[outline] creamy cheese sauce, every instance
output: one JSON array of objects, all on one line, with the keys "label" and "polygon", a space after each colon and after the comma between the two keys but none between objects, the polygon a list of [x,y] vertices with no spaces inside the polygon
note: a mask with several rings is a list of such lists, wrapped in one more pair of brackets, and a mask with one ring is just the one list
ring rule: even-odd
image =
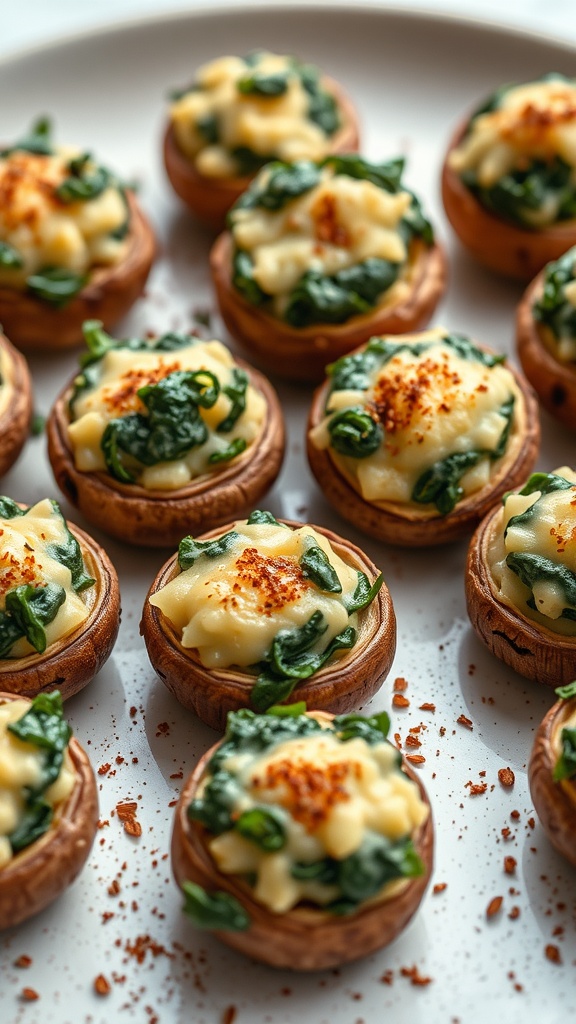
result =
[{"label": "creamy cheese sauce", "polygon": [[[576,622],[561,616],[564,607],[572,607],[567,602],[563,587],[553,580],[538,580],[531,591],[506,564],[506,555],[515,552],[525,552],[544,557],[556,565],[564,566],[576,574],[576,474],[566,466],[553,472],[573,483],[571,489],[554,491],[548,494],[537,491],[529,495],[510,494],[504,503],[503,514],[491,536],[487,551],[487,560],[495,596],[501,601],[529,618],[555,632],[569,636],[576,636]],[[535,513],[526,524],[511,525],[504,537],[504,532],[511,519],[533,507]],[[533,593],[536,608],[532,609],[526,603]]]},{"label": "creamy cheese sauce", "polygon": [[[67,539],[63,520],[54,510],[49,499],[44,499],[29,509],[25,515],[7,519],[0,519],[0,611],[4,611],[6,606],[6,596],[9,591],[21,585],[41,586],[50,582],[58,584],[65,590],[66,598],[52,622],[45,625],[47,647],[71,633],[88,617],[88,609],[81,597],[73,589],[70,569],[51,555],[47,549],[50,544],[65,544]],[[37,653],[26,639],[20,639],[11,648],[9,657],[18,658]]]},{"label": "creamy cheese sauce", "polygon": [[[377,258],[404,265],[408,259],[408,249],[398,229],[413,200],[408,192],[390,193],[369,181],[334,173],[333,168],[327,167],[322,173],[322,182],[299,197],[284,204],[280,210],[271,212],[260,208],[234,210],[231,215],[231,233],[236,246],[250,255],[253,265],[252,276],[263,291],[273,299],[272,313],[282,316],[292,290],[307,271],[314,270],[329,276],[371,258]],[[258,180],[264,185],[268,172],[265,168]]]},{"label": "creamy cheese sauce", "polygon": [[129,242],[112,238],[110,234],[124,226],[127,214],[125,203],[119,190],[111,186],[94,198],[85,201],[63,202],[55,191],[70,175],[68,162],[79,155],[78,151],[61,149],[54,155],[40,155],[17,150],[0,159],[0,240],[15,248],[22,261],[22,267],[0,267],[0,284],[23,289],[30,275],[48,267],[60,267],[82,275],[96,265],[113,265],[124,257]]},{"label": "creamy cheese sauce", "polygon": [[[338,556],[326,538],[308,526],[293,530],[273,524],[249,524],[241,521],[233,526],[239,537],[230,549],[217,559],[202,557],[190,568],[180,573],[150,598],[151,604],[160,609],[179,634],[183,647],[196,649],[200,660],[205,667],[251,666],[262,660],[269,652],[273,639],[280,630],[303,626],[317,609],[323,613],[328,626],[313,650],[324,650],[329,641],[349,625],[356,626],[357,614],[349,616],[344,602],[352,598],[358,582],[358,573]],[[311,539],[326,553],[342,584],[342,593],[326,593],[321,591],[304,576],[298,561],[308,548]]]},{"label": "creamy cheese sauce", "polygon": [[[290,872],[295,863],[309,864],[327,857],[341,860],[355,853],[370,835],[384,836],[393,842],[411,835],[427,819],[428,811],[416,785],[397,767],[397,750],[385,742],[369,745],[364,739],[354,738],[343,743],[327,729],[321,733],[281,742],[266,752],[234,755],[223,762],[223,769],[232,772],[241,783],[241,793],[232,811],[239,814],[254,807],[273,807],[280,810],[286,834],[286,845],[277,852],[266,852],[232,829],[209,842],[209,849],[220,871],[227,874],[253,874],[256,878],[253,888],[255,898],[276,913],[284,913],[304,899],[323,906],[338,897],[338,887],[313,881],[295,879]],[[401,879],[385,885],[377,899],[390,898],[407,884]]]},{"label": "creamy cheese sauce", "polygon": [[[42,751],[38,746],[21,740],[7,730],[7,726],[24,716],[31,704],[23,699],[0,704],[0,869],[9,863],[12,858],[12,851],[8,838],[22,821],[26,805],[25,788],[37,786],[42,780]],[[42,794],[42,799],[53,808],[63,803],[71,793],[75,783],[75,771],[67,749],[59,778]]]},{"label": "creamy cheese sauce", "polygon": [[[441,343],[446,331],[436,329],[414,335],[385,339],[393,344],[429,341],[435,343],[420,355],[400,350],[384,366],[373,371],[368,391],[343,390],[331,392],[325,417],[310,432],[310,440],[320,450],[326,449],[335,463],[363,498],[372,502],[392,502],[424,508],[411,500],[414,485],[425,470],[454,453],[495,448],[507,422],[499,410],[512,394],[518,400],[519,390],[510,371],[500,364],[489,368],[476,360],[463,358]],[[339,454],[330,445],[329,421],[332,414],[354,406],[363,406],[384,429],[383,442],[374,453],[361,459]],[[487,456],[459,479],[466,496],[485,486],[500,462]]]},{"label": "creamy cheese sauce", "polygon": [[100,364],[101,368],[96,386],[81,393],[74,403],[73,420],[67,427],[76,469],[87,472],[107,471],[101,443],[106,426],[113,419],[135,412],[146,413],[146,408],[136,392],[143,386],[157,383],[172,373],[181,370],[208,370],[218,378],[222,389],[212,408],[199,410],[208,430],[207,442],[192,448],[183,458],[158,463],[152,466],[134,466],[138,484],[148,489],[173,490],[183,486],[202,474],[216,471],[223,464],[209,464],[211,454],[226,450],[232,439],[241,438],[249,446],[259,437],[266,415],[266,402],[262,394],[249,384],[246,393],[246,408],[236,421],[231,431],[216,433],[216,427],[230,413],[232,402],[223,389],[232,383],[235,362],[230,352],[217,340],[188,345],[171,352],[148,352],[117,348],[106,353]]},{"label": "creamy cheese sauce", "polygon": [[[291,58],[263,52],[255,68],[251,68],[239,57],[229,56],[216,59],[199,69],[195,82],[196,88],[175,102],[171,107],[170,116],[179,148],[195,165],[200,174],[213,178],[236,177],[239,172],[234,150],[246,148],[264,160],[274,157],[284,161],[323,158],[330,151],[330,138],[319,126],[309,119],[310,96],[291,66]],[[277,96],[241,94],[237,84],[254,70],[260,75],[288,74],[288,90]],[[208,119],[216,119],[219,136],[217,142],[208,142],[200,127]]]}]

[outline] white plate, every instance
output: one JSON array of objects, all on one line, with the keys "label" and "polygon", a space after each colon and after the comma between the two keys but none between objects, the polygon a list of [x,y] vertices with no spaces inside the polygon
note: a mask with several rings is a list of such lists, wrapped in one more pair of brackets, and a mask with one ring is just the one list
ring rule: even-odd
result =
[{"label": "white plate", "polygon": [[[345,969],[307,977],[265,969],[223,949],[213,938],[194,931],[180,913],[181,899],[171,879],[168,853],[172,808],[181,780],[214,736],[179,707],[151,671],[137,628],[146,588],[168,552],[130,551],[100,536],[120,572],[124,609],[121,635],[110,663],[90,687],[67,704],[69,715],[96,768],[109,763],[112,769],[99,776],[102,826],[84,874],[52,909],[1,939],[0,1021],[52,1024],[123,1021],[347,1024],[370,1021],[484,1022],[496,1010],[507,1021],[561,1020],[575,1008],[573,873],[551,849],[538,824],[534,829],[525,770],[534,731],[553,695],[519,678],[484,651],[467,623],[462,588],[465,545],[428,552],[395,551],[365,540],[334,517],[304,465],[302,437],[309,391],[280,386],[289,422],[289,450],[283,476],[265,503],[276,515],[308,519],[333,527],[360,543],[383,568],[395,601],[399,628],[398,654],[390,678],[406,677],[410,708],[392,713],[394,734],[422,724],[423,777],[434,806],[437,835],[436,882],[448,884],[444,892],[429,892],[413,923],[390,948]],[[450,291],[436,321],[510,353],[514,311],[521,289],[475,267],[453,243],[438,200],[438,174],[444,144],[460,115],[503,81],[530,79],[552,69],[573,74],[575,52],[561,44],[469,23],[366,9],[261,9],[173,17],[76,39],[0,64],[3,139],[12,140],[41,112],[55,117],[58,138],[92,148],[105,163],[142,182],[141,199],[156,225],[164,251],[145,298],[117,333],[190,327],[193,308],[213,305],[205,262],[210,240],[173,198],[160,169],[160,135],[168,90],[189,80],[196,66],[212,56],[264,46],[312,59],[343,82],[361,110],[368,156],[379,158],[407,154],[407,182],[422,195],[448,245],[451,267]],[[41,439],[31,441],[17,467],[2,482],[2,491],[28,503],[55,491]],[[72,357],[32,360],[38,407],[44,414],[76,363]],[[544,416],[542,469],[570,461],[574,440]],[[118,800],[137,799],[144,835],[137,841],[126,836],[114,811]],[[507,765],[515,771],[515,788],[503,791],[496,772]],[[94,995],[93,979],[103,972],[113,989],[106,998]],[[502,913],[488,922],[486,905],[496,895],[504,896]],[[385,683],[373,708],[391,708],[391,682]],[[402,969],[415,967],[431,983],[415,987]],[[560,948],[563,965],[552,963],[544,954],[549,942]],[[518,860],[514,878],[503,873],[506,853]],[[466,783],[488,782],[486,794],[472,797]],[[20,1001],[24,986],[37,990],[38,1002]],[[33,958],[27,971],[13,965],[21,953]],[[456,723],[461,713],[473,720],[473,732]],[[435,702],[435,715],[417,710],[422,702]],[[115,878],[121,883],[118,896],[107,892]]]}]

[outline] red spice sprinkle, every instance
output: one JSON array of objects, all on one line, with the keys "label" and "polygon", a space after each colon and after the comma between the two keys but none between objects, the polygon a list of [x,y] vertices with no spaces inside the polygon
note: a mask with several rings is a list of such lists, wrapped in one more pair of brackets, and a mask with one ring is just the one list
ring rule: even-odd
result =
[{"label": "red spice sprinkle", "polygon": [[507,767],[499,770],[498,773],[498,778],[502,786],[507,788],[513,786],[515,781],[515,777],[514,773],[511,768]]},{"label": "red spice sprinkle", "polygon": [[512,833],[510,828],[508,827],[503,827],[501,830],[501,834],[504,839],[508,840],[512,838]]},{"label": "red spice sprinkle", "polygon": [[136,819],[132,818],[125,821],[124,824],[124,831],[129,835],[137,838],[142,835],[142,826]]},{"label": "red spice sprinkle", "polygon": [[419,709],[424,711],[435,712],[436,710],[436,705],[432,703],[426,702],[419,706]]},{"label": "red spice sprinkle", "polygon": [[438,894],[446,890],[447,886],[447,883],[443,882],[441,883],[436,883],[433,887],[433,894]]},{"label": "red spice sprinkle", "polygon": [[173,960],[175,954],[171,953],[163,946],[152,939],[148,934],[137,936],[133,943],[127,941],[124,947],[125,951],[136,959],[138,963],[143,963],[147,953],[150,952],[155,958],[161,954]]},{"label": "red spice sprinkle", "polygon": [[115,763],[118,765],[123,764],[125,760],[121,755],[117,755],[115,759]]},{"label": "red spice sprinkle", "polygon": [[469,795],[472,796],[482,795],[486,792],[488,787],[486,783],[480,783],[474,784],[471,780],[465,784],[465,788],[469,788]]},{"label": "red spice sprinkle", "polygon": [[545,955],[548,960],[554,963],[561,964],[562,960],[561,954],[559,949],[557,945],[552,944],[548,944],[545,948]]},{"label": "red spice sprinkle", "polygon": [[486,915],[489,919],[493,917],[500,912],[502,906],[503,900],[503,896],[495,896],[490,902],[486,910]]},{"label": "red spice sprinkle", "polygon": [[426,758],[422,755],[418,754],[407,754],[405,759],[412,764],[419,765],[425,763]]},{"label": "red spice sprinkle", "polygon": [[21,995],[21,999],[27,1002],[35,1001],[39,999],[39,995],[35,989],[28,987],[22,989]]},{"label": "red spice sprinkle", "polygon": [[14,962],[14,966],[18,968],[29,968],[32,964],[32,959],[29,955],[21,954]]},{"label": "red spice sprinkle", "polygon": [[106,978],[103,974],[99,974],[94,980],[94,989],[97,994],[101,996],[105,996],[110,994],[111,990],[110,984]]},{"label": "red spice sprinkle", "polygon": [[529,819],[528,820],[528,826],[531,828],[529,829],[534,829],[536,823],[534,818],[533,817]]},{"label": "red spice sprinkle", "polygon": [[404,696],[400,693],[394,693],[392,700],[392,706],[399,708],[406,708],[410,706],[410,700]]},{"label": "red spice sprinkle", "polygon": [[510,817],[514,820],[519,820],[520,816],[520,812],[516,810],[513,810],[510,815]]},{"label": "red spice sprinkle", "polygon": [[420,974],[416,965],[409,968],[407,967],[401,967],[400,970],[401,975],[410,979],[411,984],[414,986],[426,986],[431,983],[433,979],[431,977],[427,977]]},{"label": "red spice sprinkle", "polygon": [[521,912],[519,907],[517,906],[513,906],[510,911],[508,915],[509,919],[514,920],[518,918],[519,917]]},{"label": "red spice sprinkle", "polygon": [[408,688],[408,683],[406,679],[402,677],[397,677],[394,681],[393,687],[394,691],[399,692],[404,691]]},{"label": "red spice sprinkle", "polygon": [[445,726],[441,726],[439,730],[439,735],[442,737],[444,737],[446,733],[446,728]]},{"label": "red spice sprinkle", "polygon": [[506,856],[504,859],[504,870],[506,874],[511,875],[515,873],[517,862],[515,858],[511,856]]},{"label": "red spice sprinkle", "polygon": [[120,886],[118,880],[114,879],[108,888],[108,894],[113,896],[117,895],[120,891]]},{"label": "red spice sprinkle", "polygon": [[236,1019],[237,1012],[235,1006],[231,1005],[224,1010],[222,1017],[222,1024],[233,1024]]},{"label": "red spice sprinkle", "polygon": [[418,738],[410,733],[406,738],[406,746],[417,748],[421,746],[421,741],[417,739]]},{"label": "red spice sprinkle", "polygon": [[103,775],[107,774],[110,770],[111,768],[111,764],[109,763],[103,763],[97,770],[99,775]]},{"label": "red spice sprinkle", "polygon": [[389,986],[393,984],[394,978],[393,970],[387,969],[380,978],[380,982],[384,984]]},{"label": "red spice sprinkle", "polygon": [[472,720],[468,718],[462,713],[457,719],[457,723],[462,725],[471,730],[473,729],[473,724]]},{"label": "red spice sprinkle", "polygon": [[129,711],[130,717],[134,717],[137,713],[137,709],[135,706],[131,706],[130,710]]},{"label": "red spice sprinkle", "polygon": [[100,830],[105,827],[109,826],[109,820],[107,819],[103,819],[105,820],[100,819],[97,823],[97,828]]},{"label": "red spice sprinkle", "polygon": [[399,733],[395,733],[394,736],[394,740],[398,748],[401,748],[402,746],[401,734]]}]

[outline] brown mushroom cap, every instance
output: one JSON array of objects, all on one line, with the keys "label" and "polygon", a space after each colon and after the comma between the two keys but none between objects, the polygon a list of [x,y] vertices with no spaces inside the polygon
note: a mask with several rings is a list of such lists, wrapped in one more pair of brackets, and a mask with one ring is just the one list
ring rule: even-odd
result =
[{"label": "brown mushroom cap", "polygon": [[328,969],[364,957],[390,943],[406,926],[416,911],[423,897],[432,873],[434,849],[434,829],[429,800],[422,784],[412,769],[404,763],[403,770],[418,787],[421,797],[431,812],[413,837],[415,847],[424,865],[424,874],[411,880],[400,893],[387,900],[372,900],[352,915],[336,916],[327,911],[301,905],[282,915],[275,914],[254,899],[248,885],[236,877],[219,872],[208,850],[209,833],[198,823],[188,819],[187,810],[217,745],[204,755],[185,784],[176,809],[171,848],[172,868],[176,881],[180,886],[186,881],[192,881],[207,889],[224,891],[235,897],[250,915],[251,924],[248,930],[240,932],[219,931],[215,933],[222,942],[257,960],[272,966],[304,971]]},{"label": "brown mushroom cap", "polygon": [[534,806],[545,832],[553,846],[572,864],[576,867],[576,787],[573,779],[560,782],[553,781],[553,772],[558,756],[554,743],[554,737],[576,710],[576,698],[568,700],[560,700],[548,712],[537,731],[530,759],[528,771],[530,790]]},{"label": "brown mushroom cap", "polygon": [[[194,164],[179,148],[172,125],[168,122],[163,139],[163,154],[166,171],[173,188],[189,209],[203,222],[216,231],[224,229],[227,211],[249,186],[254,175],[225,178],[208,177],[199,173]],[[343,153],[356,151],[359,145],[358,120],[354,106],[339,83],[324,75],[321,80],[322,87],[335,97],[342,119],[342,125],[331,138],[330,153]]]},{"label": "brown mushroom cap", "polygon": [[563,636],[522,615],[519,611],[499,601],[495,594],[488,566],[487,553],[491,538],[502,525],[503,510],[500,506],[486,516],[478,527],[470,543],[466,567],[465,586],[467,608],[471,623],[480,638],[494,655],[523,676],[554,688],[568,683],[576,677],[576,637]]},{"label": "brown mushroom cap", "polygon": [[[144,638],[151,663],[159,677],[182,705],[191,710],[206,724],[220,731],[225,729],[228,712],[251,706],[250,694],[257,676],[239,669],[229,668],[217,669],[203,667],[195,650],[183,647],[175,629],[158,608],[150,604],[149,598],[179,573],[177,554],[164,564],[152,584],[144,605],[140,630]],[[353,648],[337,656],[311,677],[297,684],[288,702],[303,701],[310,707],[335,713],[345,713],[364,704],[378,691],[391,667],[396,648],[396,620],[390,594],[384,582],[379,593],[368,607],[359,613],[358,638]],[[316,531],[328,539],[334,550],[346,563],[365,573],[372,582],[380,573],[367,555],[350,542],[322,527],[312,526]],[[213,530],[197,539],[206,540],[218,536],[235,526],[231,523],[223,529]],[[298,528],[305,524],[281,520],[291,527]]]},{"label": "brown mushroom cap", "polygon": [[530,281],[546,263],[561,256],[570,246],[576,244],[576,219],[560,221],[550,226],[538,229],[523,228],[496,216],[485,208],[463,182],[457,172],[449,166],[449,155],[460,143],[467,131],[469,119],[465,119],[451,139],[443,165],[441,182],[443,203],[447,217],[460,241],[479,262],[498,273],[523,281]]},{"label": "brown mushroom cap", "polygon": [[[313,445],[308,434],[307,451],[310,467],[324,495],[342,517],[370,536],[385,542],[400,546],[419,547],[453,542],[469,535],[489,509],[499,500],[506,491],[522,484],[533,467],[538,454],[540,435],[537,400],[529,384],[509,365],[523,400],[523,407],[518,402],[516,407],[517,425],[511,433],[506,452],[488,485],[459,501],[453,511],[443,517],[439,513],[391,502],[372,503],[364,499],[338,467],[330,455],[330,449],[320,450]],[[326,380],[314,394],[308,422],[308,431],[323,419],[330,383]]]},{"label": "brown mushroom cap", "polygon": [[518,354],[524,373],[536,391],[540,401],[547,411],[567,427],[576,430],[576,367],[574,363],[559,362],[543,339],[543,327],[535,320],[532,310],[534,303],[542,295],[545,273],[543,269],[527,288],[517,309],[516,324],[516,342]]},{"label": "brown mushroom cap", "polygon": [[94,318],[102,321],[104,329],[110,328],[127,312],[142,293],[155,256],[155,241],[152,229],[132,193],[128,191],[127,196],[131,217],[128,237],[129,243],[126,255],[117,263],[108,267],[99,267],[91,272],[86,286],[62,308],[57,308],[27,292],[0,286],[0,322],[9,338],[17,347],[26,352],[52,352],[80,346],[83,340],[82,325],[85,320]]},{"label": "brown mushroom cap", "polygon": [[[72,738],[69,744],[69,752],[77,778],[74,788],[65,803],[57,808],[49,829],[42,837],[15,855],[6,866],[0,868],[0,930],[15,926],[41,911],[58,897],[74,880],[81,870],[90,852],[98,823],[98,798],[95,778],[88,756],[76,739]],[[18,699],[14,694],[0,692],[0,703]]]},{"label": "brown mushroom cap", "polygon": [[233,286],[231,277],[232,257],[232,235],[225,231],[215,242],[210,255],[211,270],[220,311],[228,330],[258,364],[284,378],[297,381],[318,382],[323,378],[326,366],[368,340],[372,336],[382,334],[402,334],[422,327],[427,324],[446,287],[447,266],[444,251],[436,241],[431,247],[418,240],[413,243],[410,258],[409,292],[395,294],[395,285],[390,290],[390,297],[369,312],[352,318],[342,324],[317,324],[301,328],[294,327],[248,302]]},{"label": "brown mushroom cap", "polygon": [[86,570],[97,582],[81,594],[89,612],[88,617],[71,633],[47,647],[45,654],[33,653],[25,657],[14,659],[7,658],[0,660],[0,690],[14,695],[31,698],[43,691],[59,690],[64,700],[76,693],[91,681],[110,656],[118,633],[120,620],[120,593],[117,574],[104,549],[91,537],[75,525],[68,523],[68,527],[80,545]]},{"label": "brown mushroom cap", "polygon": [[265,397],[267,411],[261,434],[241,455],[214,472],[205,474],[193,480],[185,487],[173,491],[149,490],[136,484],[125,485],[103,472],[90,473],[77,470],[68,438],[70,384],[59,396],[47,422],[48,456],[59,488],[89,521],[111,536],[128,543],[149,547],[175,546],[187,534],[200,532],[251,509],[273,484],[280,470],[284,454],[285,432],[281,407],[275,390],[266,378],[240,360],[235,361],[248,372],[250,384]]},{"label": "brown mushroom cap", "polygon": [[0,333],[0,348],[9,366],[9,371],[6,386],[11,390],[8,404],[0,416],[0,476],[7,472],[18,458],[28,436],[33,409],[32,382],[25,358],[15,349],[4,335]]}]

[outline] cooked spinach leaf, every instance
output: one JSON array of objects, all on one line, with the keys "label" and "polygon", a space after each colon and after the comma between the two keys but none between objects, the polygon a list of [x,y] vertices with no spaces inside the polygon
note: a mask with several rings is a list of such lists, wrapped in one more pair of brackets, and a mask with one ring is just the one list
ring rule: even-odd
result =
[{"label": "cooked spinach leaf", "polygon": [[234,823],[234,829],[244,838],[252,842],[265,852],[275,852],[285,847],[287,839],[284,817],[275,809],[271,807],[253,807],[241,813]]},{"label": "cooked spinach leaf", "polygon": [[258,524],[265,524],[282,526],[286,525],[280,523],[270,512],[263,510],[254,510],[248,517],[247,522],[249,525]]},{"label": "cooked spinach leaf", "polygon": [[266,294],[254,278],[253,273],[254,268],[252,259],[248,253],[237,248],[233,256],[232,271],[232,283],[234,287],[251,305],[260,306],[266,302],[268,298]]},{"label": "cooked spinach leaf", "polygon": [[[524,487],[518,493],[522,495],[530,495],[540,490],[542,496],[561,490],[569,490],[576,486],[565,478],[553,473],[538,472],[531,475]],[[539,515],[538,503],[540,499],[537,499],[530,507],[523,512],[511,517],[508,522],[504,532],[505,537],[510,528],[523,527],[529,524],[531,520]]]},{"label": "cooked spinach leaf", "polygon": [[252,74],[248,74],[237,80],[236,85],[238,92],[242,95],[254,95],[265,98],[270,97],[274,98],[283,95],[287,92],[289,83],[289,70],[266,74],[256,70]]},{"label": "cooked spinach leaf", "polygon": [[191,567],[199,557],[204,556],[212,559],[219,558],[233,547],[239,536],[237,532],[232,530],[221,537],[210,541],[198,541],[190,536],[183,538],[179,545],[178,557],[179,570],[183,571]]},{"label": "cooked spinach leaf", "polygon": [[467,360],[479,362],[483,365],[489,368],[505,363],[506,359],[506,355],[492,353],[485,351],[474,344],[468,337],[457,334],[450,334],[443,337],[442,343],[455,351],[460,358]]},{"label": "cooked spinach leaf", "polygon": [[[18,625],[20,637],[25,638],[39,654],[45,652],[47,641],[44,627],[53,621],[66,598],[65,589],[58,584],[50,583],[39,586],[23,584],[8,591],[5,598],[5,611],[0,613],[0,637],[4,631],[2,627],[6,625],[6,641],[14,642],[11,635],[13,630],[5,620],[11,620],[11,626]],[[5,657],[8,652],[3,642],[0,646],[0,657]]]},{"label": "cooked spinach leaf", "polygon": [[220,136],[220,130],[217,117],[213,114],[204,114],[195,120],[195,126],[198,132],[206,144],[211,145],[218,143]]},{"label": "cooked spinach leaf", "polygon": [[548,264],[545,268],[542,293],[532,306],[532,313],[535,320],[547,326],[557,339],[570,338],[576,338],[576,306],[565,297],[565,286],[574,280],[576,275],[576,247],[572,247],[557,260]]},{"label": "cooked spinach leaf", "polygon": [[90,153],[86,153],[71,160],[68,165],[69,176],[56,189],[56,195],[64,203],[93,200],[102,194],[115,180],[107,169],[93,164]]},{"label": "cooked spinach leaf", "polygon": [[[358,714],[351,714],[336,716],[332,723],[332,727],[341,741],[345,742],[353,738],[362,738],[370,745],[380,743],[387,738],[390,726],[390,718],[386,712],[382,712],[367,718]],[[402,757],[398,750],[397,764],[401,765]]]},{"label": "cooked spinach leaf", "polygon": [[576,191],[572,179],[572,167],[557,155],[552,160],[533,159],[528,166],[504,174],[493,186],[485,187],[480,184],[475,171],[465,171],[460,175],[464,184],[489,211],[499,217],[525,228],[541,227],[540,210],[552,211],[546,215],[546,224],[576,217]]},{"label": "cooked spinach leaf", "polygon": [[223,393],[231,400],[231,408],[228,414],[216,427],[217,432],[229,432],[233,427],[246,408],[246,395],[248,384],[248,375],[244,370],[234,367],[232,371],[232,382],[223,388]]},{"label": "cooked spinach leaf", "polygon": [[223,743],[217,748],[208,765],[208,772],[215,773],[220,770],[227,758],[237,753],[251,752],[256,753],[264,752],[274,745],[290,738],[300,737],[320,732],[322,728],[318,721],[305,715],[291,715],[274,716],[270,714],[259,715],[247,708],[228,714],[226,731]]},{"label": "cooked spinach leaf", "polygon": [[238,901],[231,895],[223,891],[208,892],[199,885],[190,881],[185,881],[182,886],[185,899],[184,911],[193,921],[196,927],[215,930],[236,931],[243,931],[249,929],[251,922],[250,916]]},{"label": "cooked spinach leaf", "polygon": [[331,416],[328,423],[331,447],[340,454],[358,459],[368,457],[380,448],[384,438],[384,432],[382,426],[361,406],[347,408]]},{"label": "cooked spinach leaf", "polygon": [[84,287],[88,279],[88,274],[80,274],[66,268],[53,266],[43,268],[28,277],[26,283],[28,290],[36,297],[57,308],[62,308],[76,296]]},{"label": "cooked spinach leaf", "polygon": [[560,687],[555,688],[555,694],[560,698],[566,700],[576,697],[576,681],[575,681]]},{"label": "cooked spinach leaf", "polygon": [[8,837],[12,852],[14,855],[40,838],[48,829],[53,817],[53,811],[51,806],[40,798],[28,800],[18,824],[14,830]]},{"label": "cooked spinach leaf", "polygon": [[306,549],[299,561],[303,576],[310,581],[323,592],[332,593],[342,593],[342,587],[337,573],[323,549],[310,538]]},{"label": "cooked spinach leaf", "polygon": [[188,817],[199,822],[215,836],[231,829],[234,824],[232,813],[235,805],[241,794],[241,787],[235,776],[226,770],[221,769],[214,772],[209,779],[205,787],[201,798],[193,800],[186,809]]},{"label": "cooked spinach leaf", "polygon": [[576,775],[576,728],[562,728],[560,739],[561,747],[561,754],[556,763],[553,772],[553,777],[554,781],[559,781],[572,778]]},{"label": "cooked spinach leaf", "polygon": [[279,161],[274,161],[267,165],[264,181],[258,179],[246,190],[233,207],[229,216],[233,220],[234,210],[260,208],[270,211],[277,211],[289,202],[315,187],[321,181],[321,169],[311,161],[300,160],[290,164]]},{"label": "cooked spinach leaf", "polygon": [[23,259],[20,253],[15,247],[4,241],[0,241],[0,266],[4,269],[19,269],[23,267]]},{"label": "cooked spinach leaf", "polygon": [[369,258],[361,263],[328,276],[317,270],[309,270],[301,278],[290,294],[283,315],[285,321],[295,327],[303,327],[318,323],[343,323],[353,316],[369,312],[397,279],[401,265],[377,258]]},{"label": "cooked spinach leaf", "polygon": [[0,496],[0,518],[9,519],[25,515],[28,509],[20,507],[17,503],[7,496]]},{"label": "cooked spinach leaf", "polygon": [[96,581],[86,571],[80,545],[69,529],[67,524],[56,502],[52,502],[54,512],[60,516],[65,536],[61,543],[52,542],[46,545],[46,550],[50,556],[64,565],[70,570],[72,586],[77,593],[93,585]]},{"label": "cooked spinach leaf", "polygon": [[239,438],[235,438],[226,448],[213,452],[208,458],[208,464],[212,465],[232,460],[246,449],[247,443],[245,439]]},{"label": "cooked spinach leaf", "polygon": [[384,579],[382,572],[371,586],[367,576],[361,571],[357,571],[358,582],[355,590],[352,599],[345,604],[349,615],[361,610],[369,605],[377,595],[383,585]]},{"label": "cooked spinach leaf", "polygon": [[39,155],[53,155],[54,151],[54,147],[52,141],[52,124],[50,118],[44,117],[34,122],[29,132],[9,148],[6,148],[0,151],[0,157],[4,158],[17,151],[23,151]]},{"label": "cooked spinach leaf", "polygon": [[[566,606],[563,610],[561,617],[572,619],[576,619],[576,574],[564,565],[553,562],[544,556],[528,552],[511,552],[506,557],[506,563],[509,569],[516,574],[522,583],[532,591],[538,582],[549,582],[560,587],[563,592]],[[528,603],[531,608],[538,610],[533,598]]]}]

